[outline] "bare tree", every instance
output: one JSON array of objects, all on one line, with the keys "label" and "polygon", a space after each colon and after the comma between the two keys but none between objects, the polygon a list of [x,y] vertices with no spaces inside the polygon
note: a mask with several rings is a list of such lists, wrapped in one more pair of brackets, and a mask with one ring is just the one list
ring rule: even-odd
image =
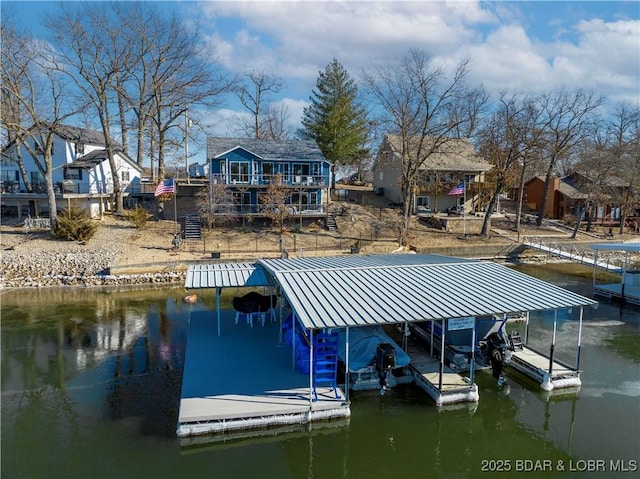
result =
[{"label": "bare tree", "polygon": [[561,89],[550,93],[546,92],[538,96],[535,101],[541,112],[541,124],[537,127],[543,132],[539,149],[541,157],[545,163],[546,167],[544,190],[540,209],[537,220],[538,227],[542,224],[548,199],[548,192],[551,178],[556,171],[560,161],[567,158],[573,148],[582,142],[589,127],[593,120],[593,114],[603,103],[603,98],[588,90],[578,89],[571,91]]},{"label": "bare tree", "polygon": [[386,123],[392,133],[400,137],[401,174],[400,185],[404,201],[402,221],[399,230],[399,245],[406,245],[411,221],[412,203],[420,171],[428,167],[429,160],[434,154],[446,151],[448,144],[456,139],[456,135],[462,131],[469,132],[475,120],[465,115],[455,115],[451,113],[463,111],[460,103],[471,96],[465,82],[468,72],[468,60],[461,60],[450,78],[442,67],[434,65],[431,58],[424,51],[410,50],[408,54],[397,63],[377,65],[362,72],[362,81],[375,101],[386,113]]},{"label": "bare tree", "polygon": [[491,215],[494,210],[499,196],[507,186],[514,183],[518,166],[524,154],[523,141],[523,126],[522,117],[526,110],[516,95],[512,95],[502,92],[499,99],[499,108],[493,113],[479,133],[480,139],[480,152],[484,159],[493,165],[492,176],[495,180],[495,186],[492,192],[485,216],[481,232],[481,236],[486,236]]},{"label": "bare tree", "polygon": [[28,36],[21,36],[3,22],[1,31],[2,49],[2,67],[1,72],[3,105],[10,106],[8,115],[2,115],[2,123],[9,133],[8,137],[14,141],[17,159],[24,182],[31,189],[27,173],[21,160],[22,147],[31,155],[38,170],[43,177],[48,198],[50,225],[53,230],[57,222],[57,208],[53,176],[52,156],[53,152],[53,142],[59,126],[78,110],[65,109],[65,97],[67,92],[59,74],[42,55],[40,46]]},{"label": "bare tree", "polygon": [[[234,91],[241,103],[251,114],[251,121],[242,121],[241,129],[247,137],[258,139],[272,139],[271,130],[278,134],[278,130],[273,128],[278,125],[282,126],[282,122],[278,121],[280,115],[276,109],[272,109],[269,103],[270,95],[279,93],[284,85],[281,78],[264,72],[259,72],[254,71],[244,74],[244,80],[238,83]],[[284,113],[281,109],[280,113]]]},{"label": "bare tree", "polygon": [[127,71],[129,58],[126,47],[121,38],[119,25],[114,24],[112,14],[101,5],[84,4],[78,9],[67,8],[63,3],[61,13],[48,19],[46,25],[53,38],[56,49],[49,52],[50,60],[56,64],[60,72],[65,72],[94,108],[104,136],[105,147],[111,171],[116,212],[123,211],[123,194],[118,170],[115,159],[116,150],[120,147],[112,137],[112,127],[116,116],[112,112],[117,101],[117,84]]},{"label": "bare tree", "polygon": [[229,186],[224,183],[214,183],[209,184],[209,188],[203,190],[197,194],[197,204],[202,212],[202,216],[207,222],[207,226],[209,230],[218,225],[235,221],[237,216],[233,207],[233,197]]},{"label": "bare tree", "polygon": [[613,200],[618,202],[620,206],[620,222],[619,233],[623,234],[627,217],[634,214],[640,207],[640,106],[626,103],[619,103],[615,108],[608,125],[607,132],[611,161],[616,167],[615,180],[617,184],[611,191]]},{"label": "bare tree", "polygon": [[289,203],[291,196],[291,190],[283,183],[281,174],[277,174],[273,178],[271,183],[264,194],[260,196],[259,200],[262,205],[262,212],[271,220],[274,227],[278,228],[281,236],[284,233],[286,220],[289,218],[291,205]]}]

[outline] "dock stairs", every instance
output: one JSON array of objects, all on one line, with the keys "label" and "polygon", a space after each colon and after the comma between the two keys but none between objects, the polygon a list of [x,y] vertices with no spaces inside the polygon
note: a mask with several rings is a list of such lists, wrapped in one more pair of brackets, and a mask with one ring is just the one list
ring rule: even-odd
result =
[{"label": "dock stairs", "polygon": [[329,231],[333,231],[337,232],[338,230],[337,224],[335,218],[336,217],[332,214],[327,214],[326,222],[327,228]]},{"label": "dock stairs", "polygon": [[197,240],[201,239],[201,220],[200,215],[196,214],[184,216],[182,233],[184,240]]}]

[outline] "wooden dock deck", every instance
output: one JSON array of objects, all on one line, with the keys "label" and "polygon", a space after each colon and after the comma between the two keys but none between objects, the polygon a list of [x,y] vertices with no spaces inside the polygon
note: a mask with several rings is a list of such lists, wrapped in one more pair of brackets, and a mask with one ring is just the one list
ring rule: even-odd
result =
[{"label": "wooden dock deck", "polygon": [[278,345],[278,323],[267,322],[264,327],[256,325],[252,327],[244,322],[234,323],[233,312],[224,311],[222,315],[222,332],[218,338],[215,313],[209,312],[193,312],[190,319],[177,430],[179,437],[306,423],[319,420],[350,417],[350,408],[343,392],[338,388],[338,399],[330,388],[318,388],[318,401],[311,401],[309,375],[296,372],[293,365],[291,348]]},{"label": "wooden dock deck", "polygon": [[[407,353],[411,359],[409,367],[412,371],[415,383],[431,396],[438,406],[454,403],[478,401],[479,397],[477,385],[470,383],[469,379],[455,372],[445,365],[443,366],[442,381],[440,383],[440,362],[435,358],[431,357],[426,349],[410,338],[407,342]],[[399,344],[402,344],[402,333],[396,328],[384,328],[390,337]]]},{"label": "wooden dock deck", "polygon": [[524,347],[521,351],[514,351],[508,367],[518,371],[537,382],[543,390],[549,391],[560,388],[579,387],[581,383],[579,371],[561,362],[554,360],[551,375],[549,373],[550,358],[543,354],[528,347]]}]

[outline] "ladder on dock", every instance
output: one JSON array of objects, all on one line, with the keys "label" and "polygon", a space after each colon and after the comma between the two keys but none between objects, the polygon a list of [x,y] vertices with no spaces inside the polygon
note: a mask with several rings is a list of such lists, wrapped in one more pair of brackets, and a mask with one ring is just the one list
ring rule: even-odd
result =
[{"label": "ladder on dock", "polygon": [[549,255],[557,257],[582,264],[593,266],[612,272],[619,273],[622,271],[622,267],[614,262],[611,258],[596,261],[594,254],[588,251],[580,250],[574,245],[567,247],[554,241],[546,243],[540,238],[536,237],[525,236],[523,240],[523,245],[536,250],[548,253]]}]

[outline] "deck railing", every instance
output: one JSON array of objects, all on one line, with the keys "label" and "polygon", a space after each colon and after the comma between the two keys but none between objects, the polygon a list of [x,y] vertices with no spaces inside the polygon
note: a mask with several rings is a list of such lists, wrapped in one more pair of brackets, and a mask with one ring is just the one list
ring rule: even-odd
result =
[{"label": "deck railing", "polygon": [[[227,204],[222,204],[214,205],[213,210],[213,214],[222,216],[227,215],[235,215],[239,216],[254,215],[263,215],[265,216],[278,209],[277,205],[261,204],[247,204],[243,205],[237,204]],[[316,204],[312,205],[308,204],[287,204],[285,207],[288,215],[293,216],[318,215],[326,214],[326,205],[322,204]]]},{"label": "deck railing", "polygon": [[294,187],[329,187],[330,176],[314,175],[302,175],[298,174],[286,175],[244,174],[234,174],[230,175],[220,174],[211,174],[211,183],[216,184],[232,185],[239,186],[243,185],[252,186],[264,186],[266,187],[279,181],[283,186]]}]

